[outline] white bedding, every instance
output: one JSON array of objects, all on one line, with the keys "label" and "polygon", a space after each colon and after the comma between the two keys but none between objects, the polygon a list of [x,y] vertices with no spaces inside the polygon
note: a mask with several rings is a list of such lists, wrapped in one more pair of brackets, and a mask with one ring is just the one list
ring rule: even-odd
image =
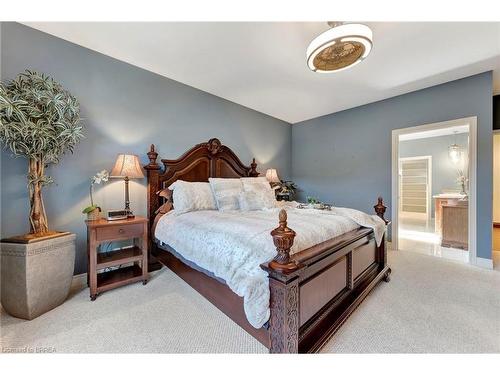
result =
[{"label": "white bedding", "polygon": [[[244,298],[245,313],[250,324],[256,328],[262,327],[269,318],[269,287],[267,273],[260,268],[260,264],[270,260],[277,254],[270,231],[278,226],[278,208],[267,210],[243,212],[239,211],[197,211],[180,214],[171,211],[159,220],[155,232],[155,237],[161,242],[168,245],[185,258],[224,280],[235,293]],[[297,233],[291,253],[297,252],[362,226],[373,228],[378,245],[383,237],[385,227],[384,222],[375,215],[371,216],[356,210],[341,208],[335,208],[330,211],[295,209],[292,204],[287,204],[288,226]]]}]

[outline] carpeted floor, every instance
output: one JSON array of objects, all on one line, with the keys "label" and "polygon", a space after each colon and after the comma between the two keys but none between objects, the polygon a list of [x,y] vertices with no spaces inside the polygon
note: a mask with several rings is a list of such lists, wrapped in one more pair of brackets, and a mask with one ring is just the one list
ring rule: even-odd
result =
[{"label": "carpeted floor", "polygon": [[[75,291],[64,304],[32,321],[20,320],[9,316],[2,310],[0,319],[2,351],[20,348],[54,350],[58,352],[152,352],[175,353],[206,352],[265,353],[265,348],[169,270],[164,269],[154,274],[148,285],[134,284],[105,293],[90,303],[87,289]],[[367,298],[324,348],[322,352],[364,353],[371,352],[434,352],[500,352],[500,272],[485,270],[421,254],[400,251],[389,253],[389,260],[393,271],[391,283],[381,283]]]}]

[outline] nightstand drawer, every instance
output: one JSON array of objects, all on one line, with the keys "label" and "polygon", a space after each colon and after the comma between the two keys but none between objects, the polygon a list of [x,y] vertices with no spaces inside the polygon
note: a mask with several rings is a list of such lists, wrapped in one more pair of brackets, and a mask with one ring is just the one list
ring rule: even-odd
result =
[{"label": "nightstand drawer", "polygon": [[97,241],[115,240],[123,238],[137,237],[142,236],[144,228],[143,224],[135,224],[131,225],[118,225],[106,227],[96,228],[96,237]]}]

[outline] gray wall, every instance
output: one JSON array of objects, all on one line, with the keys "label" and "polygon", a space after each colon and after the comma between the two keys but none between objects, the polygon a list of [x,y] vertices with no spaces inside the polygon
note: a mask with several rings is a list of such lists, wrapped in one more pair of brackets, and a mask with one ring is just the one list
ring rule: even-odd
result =
[{"label": "gray wall", "polygon": [[390,213],[391,187],[391,130],[396,129],[477,115],[478,128],[477,192],[478,200],[477,209],[478,257],[491,258],[492,205],[492,72],[487,72],[477,75],[366,105],[295,124],[292,129],[292,177],[303,191],[301,196],[310,195],[317,196],[324,201],[368,211],[373,206],[378,195],[384,196]]},{"label": "gray wall", "polygon": [[[89,177],[102,169],[111,169],[117,153],[134,153],[140,155],[143,163],[147,161],[146,153],[151,142],[157,145],[161,157],[176,158],[194,144],[216,137],[235,150],[244,163],[250,164],[252,156],[257,159],[259,172],[265,173],[266,167],[276,167],[282,177],[290,177],[291,147],[291,126],[287,123],[171,80],[19,24],[2,23],[2,58],[1,71],[3,79],[10,79],[27,68],[44,72],[52,76],[79,99],[86,127],[86,137],[77,147],[74,154],[65,156],[59,165],[49,168],[48,172],[55,180],[55,184],[46,189],[44,197],[51,228],[77,233],[77,253],[75,273],[86,272],[86,232],[81,211],[88,203]],[[1,157],[1,237],[25,233],[28,229],[27,219],[28,207],[26,187],[26,159],[11,159],[9,152],[2,152]],[[96,188],[97,201],[104,209],[123,207],[123,182],[116,181]],[[131,183],[132,208],[139,214],[146,214],[146,179]]]},{"label": "gray wall", "polygon": [[[432,156],[432,174],[431,179],[432,189],[432,196],[443,192],[443,189],[461,191],[461,186],[456,183],[457,175],[457,166],[450,159],[448,155],[448,147],[455,142],[467,150],[468,140],[468,132],[455,135],[450,135],[405,141],[401,141],[399,145],[399,158],[425,156]],[[434,217],[434,198],[431,201],[431,216]]]}]

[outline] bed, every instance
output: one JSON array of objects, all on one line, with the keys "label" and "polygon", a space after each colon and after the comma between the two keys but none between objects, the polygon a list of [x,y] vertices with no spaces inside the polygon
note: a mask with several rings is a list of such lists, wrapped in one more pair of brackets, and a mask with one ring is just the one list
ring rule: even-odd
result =
[{"label": "bed", "polygon": [[[244,165],[232,150],[215,138],[193,147],[177,160],[162,159],[158,164],[158,154],[153,144],[148,153],[149,163],[145,168],[148,180],[148,217],[150,221],[150,262],[158,262],[169,268],[269,349],[271,353],[300,353],[317,352],[336,331],[380,280],[389,281],[391,271],[387,263],[384,213],[386,209],[381,198],[374,207],[378,218],[368,219],[349,209],[335,209],[330,212],[301,210],[287,202],[275,209],[244,214],[233,212],[225,213],[206,211],[177,215],[168,212],[160,218],[156,215],[164,200],[158,193],[176,181],[207,182],[210,177],[234,178],[259,176],[255,160],[248,166]],[[246,285],[239,282],[246,277],[250,281]],[[217,252],[218,257],[210,257],[210,251]],[[217,236],[224,236],[228,241],[219,241]]]}]

